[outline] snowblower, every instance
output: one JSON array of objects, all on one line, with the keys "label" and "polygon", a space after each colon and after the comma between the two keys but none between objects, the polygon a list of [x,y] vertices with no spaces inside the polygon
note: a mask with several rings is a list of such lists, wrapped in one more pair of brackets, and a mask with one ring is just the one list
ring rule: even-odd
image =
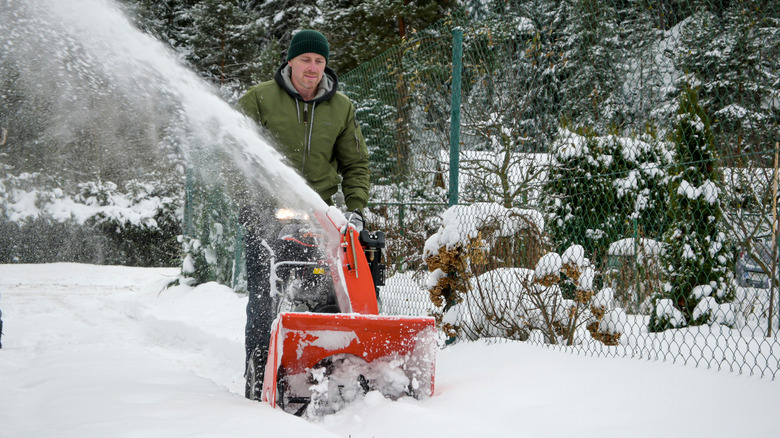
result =
[{"label": "snowblower", "polygon": [[[430,317],[411,317],[378,315],[378,292],[384,281],[384,267],[381,263],[384,236],[382,232],[358,231],[347,223],[343,215],[332,206],[328,211],[314,214],[325,234],[317,239],[323,260],[275,261],[271,277],[278,285],[279,292],[288,302],[287,309],[294,310],[295,295],[307,296],[307,288],[321,288],[322,276],[329,276],[338,313],[318,313],[281,310],[272,326],[271,337],[263,380],[262,401],[297,415],[322,415],[332,413],[361,398],[370,391],[377,391],[387,398],[396,399],[405,396],[424,398],[433,395],[435,358],[437,347],[435,321]],[[312,281],[306,277],[318,276],[321,281]]]}]

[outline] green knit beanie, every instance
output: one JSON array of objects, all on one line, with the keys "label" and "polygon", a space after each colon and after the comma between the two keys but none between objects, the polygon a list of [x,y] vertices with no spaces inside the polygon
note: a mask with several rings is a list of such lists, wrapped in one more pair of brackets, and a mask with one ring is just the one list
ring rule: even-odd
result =
[{"label": "green knit beanie", "polygon": [[304,53],[316,53],[322,55],[328,62],[329,52],[329,46],[326,38],[320,32],[313,30],[301,30],[294,35],[292,39],[288,50],[287,57],[288,61]]}]

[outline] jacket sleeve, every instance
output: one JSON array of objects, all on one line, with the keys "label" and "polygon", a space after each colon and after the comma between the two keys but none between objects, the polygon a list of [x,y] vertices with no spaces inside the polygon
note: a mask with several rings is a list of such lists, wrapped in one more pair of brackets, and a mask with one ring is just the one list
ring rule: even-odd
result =
[{"label": "jacket sleeve", "polygon": [[237,104],[239,109],[246,115],[253,119],[256,123],[260,123],[260,110],[256,94],[251,88],[247,93],[246,93],[239,99]]},{"label": "jacket sleeve", "polygon": [[344,194],[346,206],[349,210],[362,209],[366,207],[368,199],[370,179],[370,174],[367,145],[360,129],[355,113],[354,105],[350,101],[345,127],[337,139],[335,147],[336,160],[338,164],[338,170],[342,177],[342,190]]}]

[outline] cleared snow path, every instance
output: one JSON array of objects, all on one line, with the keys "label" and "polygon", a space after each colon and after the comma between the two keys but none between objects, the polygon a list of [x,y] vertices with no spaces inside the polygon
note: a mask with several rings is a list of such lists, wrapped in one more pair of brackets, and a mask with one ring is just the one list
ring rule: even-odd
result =
[{"label": "cleared snow path", "polygon": [[[323,430],[317,426],[243,398],[243,301],[236,297],[214,298],[225,290],[217,286],[188,290],[204,296],[175,300],[185,291],[173,289],[158,293],[177,274],[177,269],[146,269],[65,264],[49,265],[0,265],[0,303],[5,323],[4,347],[0,354],[0,437],[160,437],[237,436],[260,430],[263,436],[323,436]],[[233,328],[216,323],[214,304],[228,304],[232,301],[237,312],[231,319],[219,314],[222,320],[236,323]]]}]

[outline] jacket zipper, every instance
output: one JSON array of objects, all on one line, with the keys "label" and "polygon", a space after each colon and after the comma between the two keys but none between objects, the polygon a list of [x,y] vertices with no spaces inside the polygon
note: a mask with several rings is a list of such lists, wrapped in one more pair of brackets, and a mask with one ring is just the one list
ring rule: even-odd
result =
[{"label": "jacket zipper", "polygon": [[308,103],[304,103],[303,112],[303,123],[304,127],[303,131],[304,137],[304,142],[302,154],[302,162],[301,173],[303,174],[305,167],[306,158],[307,152],[309,145],[307,145],[307,137],[308,117],[307,112],[308,114]]}]

